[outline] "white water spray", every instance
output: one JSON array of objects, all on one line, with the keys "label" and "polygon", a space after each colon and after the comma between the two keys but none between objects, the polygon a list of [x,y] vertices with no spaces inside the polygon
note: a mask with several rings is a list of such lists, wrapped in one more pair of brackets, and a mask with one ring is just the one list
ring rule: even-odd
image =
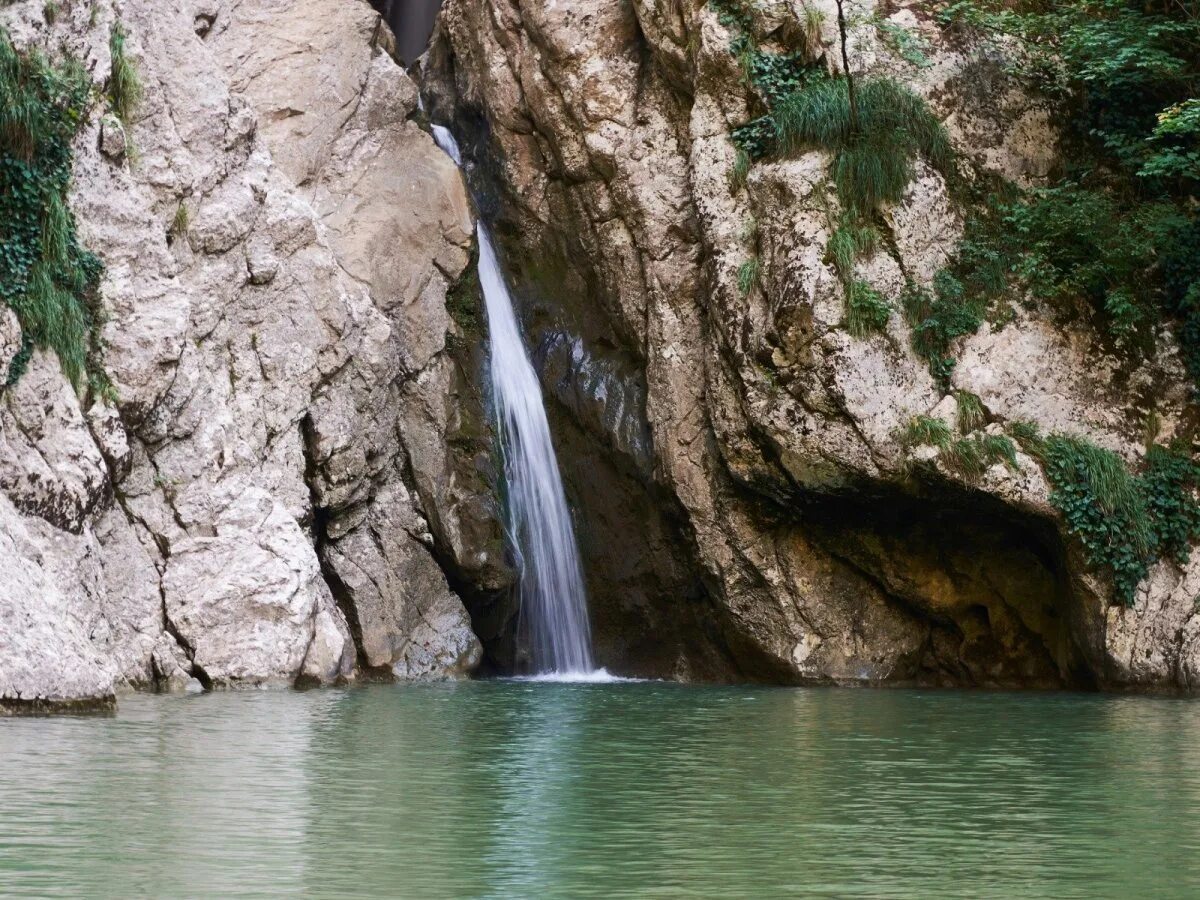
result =
[{"label": "white water spray", "polygon": [[[533,669],[537,673],[581,674],[594,672],[586,596],[578,552],[537,377],[524,346],[511,300],[487,229],[481,221],[477,227],[479,251],[478,274],[485,301],[490,343],[490,371],[494,416],[504,462],[509,532],[517,560],[521,615],[530,637]],[[461,169],[462,161],[456,141],[445,127],[432,125],[435,141]]]}]

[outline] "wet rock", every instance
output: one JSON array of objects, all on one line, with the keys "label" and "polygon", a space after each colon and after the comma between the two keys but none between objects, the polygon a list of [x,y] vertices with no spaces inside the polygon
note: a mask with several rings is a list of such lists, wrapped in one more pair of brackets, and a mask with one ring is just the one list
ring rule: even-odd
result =
[{"label": "wet rock", "polygon": [[[888,246],[858,261],[854,273],[892,301],[885,333],[860,339],[846,332],[843,287],[826,251],[838,214],[825,154],[815,151],[753,164],[745,187],[730,187],[736,152],[729,132],[761,112],[729,47],[731,34],[712,5],[491,2],[448,0],[427,58],[423,88],[432,119],[451,123],[474,156],[537,347],[551,347],[542,357],[545,392],[558,400],[568,491],[582,508],[583,543],[601,663],[656,674],[673,666],[685,677],[1033,684],[1190,685],[1191,630],[1196,562],[1152,576],[1132,612],[1116,611],[1049,502],[1049,487],[1035,460],[1021,455],[1016,472],[998,464],[976,480],[952,470],[931,447],[912,454],[897,438],[912,416],[935,415],[954,425],[956,402],[911,349],[911,332],[898,306],[907,278],[927,286],[960,237],[963,225],[943,176],[921,163],[901,201],[883,212]],[[959,342],[952,388],[980,396],[995,436],[1016,419],[1085,436],[1136,461],[1148,396],[1170,435],[1187,401],[1187,379],[1169,351],[1133,373],[1089,334],[1031,305]],[[1052,168],[1057,137],[1045,102],[1022,92],[999,61],[944,33],[911,7],[866,3],[857,10],[850,40],[859,74],[892,76],[924,97],[945,125],[965,166],[1033,185]],[[597,382],[574,357],[621,359],[625,385],[645,385],[641,418],[649,460],[640,463],[627,421],[608,413],[622,390],[596,394]],[[811,61],[840,65],[833,18],[805,42],[796,4],[772,3],[755,10],[764,37],[806,45]],[[930,65],[914,67],[880,39],[872,15],[921,33]],[[760,273],[750,291],[738,286],[738,270],[753,257]],[[664,579],[674,558],[693,579]],[[601,549],[609,539],[638,549],[625,554]],[[563,334],[580,347],[565,355]],[[906,530],[926,543],[899,540]]]}]

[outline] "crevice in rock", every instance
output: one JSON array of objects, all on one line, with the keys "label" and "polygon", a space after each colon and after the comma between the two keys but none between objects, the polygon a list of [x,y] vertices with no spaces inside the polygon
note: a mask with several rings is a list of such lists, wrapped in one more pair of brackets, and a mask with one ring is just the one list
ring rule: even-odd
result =
[{"label": "crevice in rock", "polygon": [[356,666],[362,673],[372,673],[372,668],[368,664],[363,645],[361,622],[350,591],[328,560],[328,526],[334,513],[320,502],[317,484],[320,477],[317,469],[314,428],[311,415],[307,412],[301,419],[299,424],[305,469],[304,482],[309,491],[310,507],[312,511],[311,534],[322,577],[328,587],[335,602],[345,617],[355,649]]},{"label": "crevice in rock", "polygon": [[168,613],[165,591],[160,581],[160,592],[162,607],[163,630],[172,637],[188,658],[190,665],[189,674],[199,682],[205,691],[211,691],[213,687],[213,680],[204,669],[196,660],[196,652],[194,647],[182,634],[172,621]]}]

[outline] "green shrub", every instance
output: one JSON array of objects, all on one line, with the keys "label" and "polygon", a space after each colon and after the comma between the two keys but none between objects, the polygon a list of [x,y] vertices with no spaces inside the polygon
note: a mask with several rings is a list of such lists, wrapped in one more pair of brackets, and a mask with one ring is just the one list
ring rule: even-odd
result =
[{"label": "green shrub", "polygon": [[861,338],[885,330],[892,310],[886,299],[881,293],[863,280],[852,280],[846,294],[847,307],[846,318],[846,328],[853,336]]},{"label": "green shrub", "polygon": [[92,302],[102,269],[99,259],[79,245],[73,217],[66,200],[71,174],[72,140],[86,113],[91,83],[81,65],[70,59],[53,67],[37,52],[19,53],[6,33],[0,28],[0,299],[17,313],[23,332],[23,347],[5,377],[10,384],[20,376],[34,347],[54,349],[66,376],[78,387],[94,342]]},{"label": "green shrub", "polygon": [[125,52],[125,41],[126,35],[120,22],[114,22],[110,34],[111,73],[108,84],[108,93],[113,111],[128,128],[132,123],[133,117],[142,97],[142,84],[135,65]]},{"label": "green shrub", "polygon": [[1091,304],[1104,331],[1121,347],[1136,355],[1151,351],[1156,324],[1165,317],[1174,326],[1184,361],[1196,385],[1200,387],[1200,217],[1196,204],[1200,181],[1200,8],[1193,0],[1157,4],[1119,0],[1065,0],[1056,4],[1032,0],[954,0],[941,13],[944,23],[969,27],[996,41],[1016,72],[1056,102],[1055,115],[1064,132],[1059,182],[1014,203],[1006,214],[1017,252],[1025,258],[1019,273],[1031,291],[1044,300],[1070,304],[1077,300]]},{"label": "green shrub", "polygon": [[825,78],[814,80],[777,102],[772,112],[778,149],[784,153],[820,148],[833,154],[832,173],[841,205],[859,219],[868,218],[882,203],[898,201],[912,178],[914,159],[923,154],[935,168],[949,173],[953,158],[947,133],[921,98],[889,79],[876,78],[857,81],[858,129],[852,120],[847,80]]}]

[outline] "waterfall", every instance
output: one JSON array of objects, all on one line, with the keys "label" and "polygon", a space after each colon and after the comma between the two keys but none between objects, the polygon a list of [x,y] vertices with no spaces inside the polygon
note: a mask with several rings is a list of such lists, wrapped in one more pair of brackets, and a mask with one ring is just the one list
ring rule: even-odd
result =
[{"label": "waterfall", "polygon": [[[488,229],[481,220],[477,226],[479,254],[478,273],[485,301],[490,345],[490,379],[494,418],[504,462],[509,536],[515,553],[519,577],[520,617],[530,637],[533,669],[537,673],[591,673],[593,668],[586,596],[578,550],[552,442],[539,382],[523,343],[512,301],[500,268]],[[433,125],[434,140],[461,169],[462,162],[457,143],[446,127]]]}]

